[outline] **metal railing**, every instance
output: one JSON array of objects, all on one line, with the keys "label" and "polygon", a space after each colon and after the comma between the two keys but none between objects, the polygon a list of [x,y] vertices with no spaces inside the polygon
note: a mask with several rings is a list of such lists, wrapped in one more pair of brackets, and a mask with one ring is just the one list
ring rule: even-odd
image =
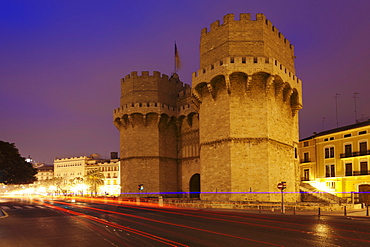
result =
[{"label": "metal railing", "polygon": [[370,150],[365,150],[367,151],[350,152],[348,152],[340,154],[340,158],[344,158],[351,157],[361,156],[370,155]]},{"label": "metal railing", "polygon": [[311,159],[307,158],[303,158],[305,159],[301,159],[300,162],[301,163],[306,163],[311,162]]}]

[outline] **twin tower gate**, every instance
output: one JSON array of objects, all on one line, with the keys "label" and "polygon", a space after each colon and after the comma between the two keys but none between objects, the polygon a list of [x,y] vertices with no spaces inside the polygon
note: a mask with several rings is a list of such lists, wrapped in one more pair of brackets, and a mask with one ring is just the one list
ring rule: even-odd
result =
[{"label": "twin tower gate", "polygon": [[[122,194],[130,195],[138,193],[137,185],[143,183],[148,196],[160,194],[171,197],[184,196],[197,197],[200,193],[188,193],[200,191],[201,200],[243,200],[280,201],[280,196],[275,185],[282,180],[287,182],[286,192],[298,192],[299,181],[297,149],[298,145],[298,112],[302,106],[302,83],[295,75],[293,45],[261,14],[257,14],[255,20],[251,20],[250,14],[240,14],[239,20],[235,20],[233,13],[224,16],[222,25],[219,21],[212,23],[209,31],[206,27],[201,31],[200,50],[200,69],[192,75],[192,87],[181,82],[177,74],[170,77],[155,71],[152,75],[145,71],[140,74],[133,72],[121,80],[121,92],[120,107],[114,110],[114,122],[120,133],[120,147]],[[299,201],[299,196],[295,193],[287,193],[286,201]]]}]

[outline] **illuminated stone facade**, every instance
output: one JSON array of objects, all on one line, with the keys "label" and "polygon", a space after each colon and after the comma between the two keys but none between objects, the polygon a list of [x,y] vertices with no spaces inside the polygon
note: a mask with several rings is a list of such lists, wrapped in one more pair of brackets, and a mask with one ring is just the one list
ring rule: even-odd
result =
[{"label": "illuminated stone facade", "polygon": [[369,193],[363,193],[352,195],[351,192],[370,192],[370,167],[369,169],[370,155],[369,147],[370,139],[370,121],[367,121],[318,133],[310,137],[301,140],[299,145],[300,169],[301,179],[303,183],[307,183],[323,191],[331,193],[348,201],[354,200],[355,203],[365,203],[370,206],[370,197]]},{"label": "illuminated stone facade", "polygon": [[[201,31],[200,52],[200,69],[193,74],[191,87],[181,82],[176,73],[171,77],[155,72],[151,75],[147,72],[133,72],[121,81],[121,98],[120,107],[114,110],[114,123],[120,132],[120,149],[122,185],[122,194],[137,192],[137,185],[143,183],[147,193],[195,192],[201,188],[201,199],[218,200],[246,200],[279,201],[281,195],[257,192],[278,192],[276,185],[283,180],[287,182],[287,191],[294,192],[299,191],[299,180],[297,151],[298,143],[298,111],[302,106],[302,83],[295,75],[293,46],[289,42],[262,14],[257,14],[256,20],[250,20],[250,14],[240,14],[239,20],[235,20],[234,15],[230,14],[225,16],[222,24],[218,21],[212,23],[209,31],[205,28]],[[285,200],[292,201],[300,200],[295,194],[288,194]],[[237,192],[255,192],[248,194]]]},{"label": "illuminated stone facade", "polygon": [[[118,196],[120,193],[120,162],[116,154],[113,158],[111,153],[111,159],[102,159],[99,154],[93,154],[89,156],[83,156],[63,158],[58,158],[54,160],[54,176],[57,178],[63,178],[63,182],[62,187],[69,193],[76,192],[73,188],[77,186],[74,183],[74,179],[80,178],[84,178],[88,171],[92,170],[96,170],[104,175],[104,184],[99,187],[98,195],[113,195]],[[87,185],[86,186],[83,181],[84,186],[83,193],[89,194],[90,192]]]}]

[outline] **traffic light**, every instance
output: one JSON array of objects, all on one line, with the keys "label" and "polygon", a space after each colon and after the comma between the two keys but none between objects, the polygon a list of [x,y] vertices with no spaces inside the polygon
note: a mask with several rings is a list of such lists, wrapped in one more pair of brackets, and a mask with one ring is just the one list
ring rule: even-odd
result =
[{"label": "traffic light", "polygon": [[281,182],[282,186],[282,190],[286,188],[286,182]]},{"label": "traffic light", "polygon": [[139,184],[138,186],[138,190],[143,190],[144,188],[143,184]]}]

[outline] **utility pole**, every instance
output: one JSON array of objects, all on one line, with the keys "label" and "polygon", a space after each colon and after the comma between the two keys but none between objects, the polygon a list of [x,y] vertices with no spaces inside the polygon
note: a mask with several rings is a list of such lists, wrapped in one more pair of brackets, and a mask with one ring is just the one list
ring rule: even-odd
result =
[{"label": "utility pole", "polygon": [[356,99],[360,97],[357,97],[358,94],[360,94],[355,92],[353,97],[354,99],[355,109],[354,113],[355,111],[355,123],[358,123],[357,116],[357,108]]},{"label": "utility pole", "polygon": [[336,119],[337,129],[339,127],[338,114],[338,107],[337,102],[338,96],[341,94],[336,93],[335,96],[336,110]]}]

